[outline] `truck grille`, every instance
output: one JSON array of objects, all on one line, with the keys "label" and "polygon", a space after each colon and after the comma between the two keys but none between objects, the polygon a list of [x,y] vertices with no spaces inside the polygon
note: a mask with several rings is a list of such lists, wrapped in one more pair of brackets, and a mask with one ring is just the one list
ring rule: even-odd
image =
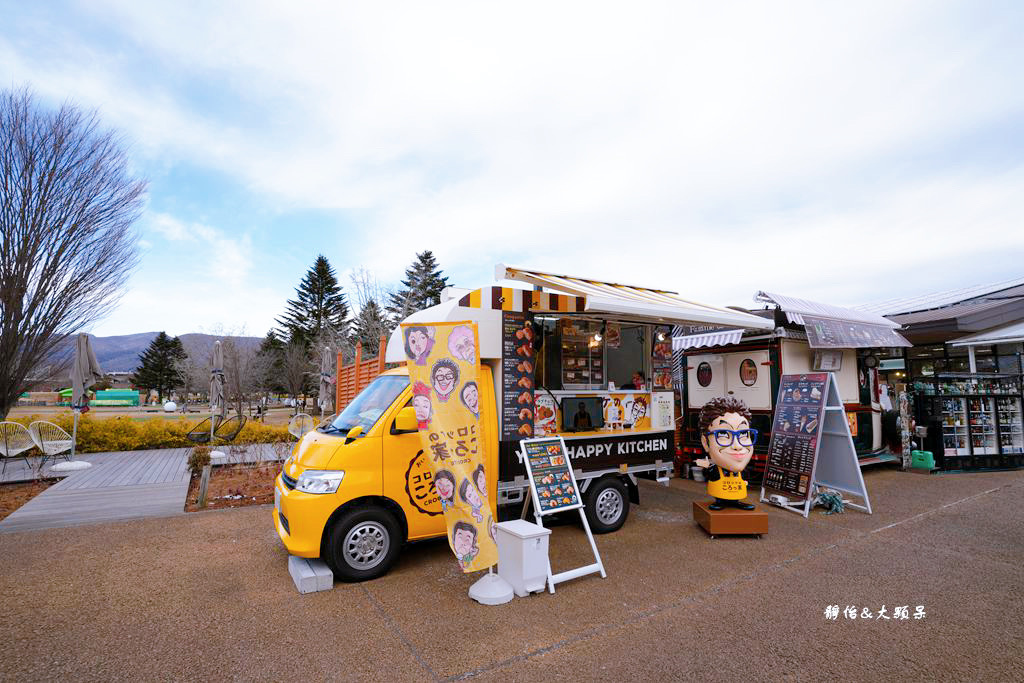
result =
[{"label": "truck grille", "polygon": [[278,514],[280,523],[286,534],[290,535],[290,529],[288,521],[286,517],[279,511]]},{"label": "truck grille", "polygon": [[287,474],[282,471],[281,476],[282,482],[288,490],[293,490],[297,484],[297,480],[288,476]]}]

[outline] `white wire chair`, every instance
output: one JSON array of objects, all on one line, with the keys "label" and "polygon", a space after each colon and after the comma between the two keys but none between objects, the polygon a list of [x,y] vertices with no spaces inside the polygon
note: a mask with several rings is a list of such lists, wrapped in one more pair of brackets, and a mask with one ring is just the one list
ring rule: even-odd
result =
[{"label": "white wire chair", "polygon": [[7,461],[22,458],[28,464],[28,457],[21,454],[33,448],[35,444],[30,431],[22,424],[11,421],[2,421],[0,425],[0,454],[3,462],[0,476],[6,473]]},{"label": "white wire chair", "polygon": [[70,461],[73,442],[71,435],[57,425],[46,421],[35,421],[29,424],[30,435],[36,446],[43,454],[43,463],[48,459],[55,459],[60,455],[64,455],[64,459]]},{"label": "white wire chair", "polygon": [[304,413],[298,413],[289,420],[288,429],[289,433],[301,440],[305,434],[313,430],[315,425],[313,418],[309,415]]}]

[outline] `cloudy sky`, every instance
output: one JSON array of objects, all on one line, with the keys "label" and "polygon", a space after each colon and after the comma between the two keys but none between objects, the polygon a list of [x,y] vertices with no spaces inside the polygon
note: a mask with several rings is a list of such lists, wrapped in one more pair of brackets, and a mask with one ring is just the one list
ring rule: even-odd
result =
[{"label": "cloudy sky", "polygon": [[749,306],[758,288],[845,306],[1022,276],[1024,249],[1024,3],[1016,2],[596,2],[238,2],[105,0],[30,2],[0,0],[0,87],[28,84],[47,105],[68,100],[98,110],[104,122],[125,134],[137,172],[150,181],[149,205],[139,224],[144,255],[118,310],[92,329],[101,336],[163,329],[174,334],[224,327],[262,336],[318,253],[325,254],[347,284],[347,271],[366,267],[385,285],[395,283],[419,250],[432,249],[453,285],[473,287],[491,283],[496,262],[667,288],[708,303]]}]

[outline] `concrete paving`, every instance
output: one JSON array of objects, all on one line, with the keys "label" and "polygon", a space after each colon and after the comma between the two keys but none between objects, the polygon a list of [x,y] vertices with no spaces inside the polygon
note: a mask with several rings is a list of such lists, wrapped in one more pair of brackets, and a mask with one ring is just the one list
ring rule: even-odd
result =
[{"label": "concrete paving", "polygon": [[[336,584],[334,590],[298,595],[287,570],[287,554],[273,532],[271,507],[205,512],[164,519],[0,535],[0,590],[5,597],[0,623],[7,640],[0,680],[221,678],[275,680],[658,680],[1024,680],[1024,505],[1024,472],[927,476],[877,469],[864,474],[876,514],[813,515],[810,519],[770,508],[772,529],[764,538],[709,538],[690,518],[691,502],[706,498],[699,483],[675,479],[668,488],[642,481],[641,500],[620,532],[596,537],[609,578],[591,576],[559,585],[555,594],[539,594],[494,607],[477,606],[466,595],[476,575],[462,575],[444,540],[411,545],[388,576],[363,584]],[[568,523],[553,528],[550,553],[555,571],[589,562],[589,549],[580,527]],[[877,614],[883,604],[890,619],[846,619],[841,613],[848,605]],[[925,609],[924,619],[892,619],[898,606]],[[831,604],[841,611],[835,620],[824,615]]]}]

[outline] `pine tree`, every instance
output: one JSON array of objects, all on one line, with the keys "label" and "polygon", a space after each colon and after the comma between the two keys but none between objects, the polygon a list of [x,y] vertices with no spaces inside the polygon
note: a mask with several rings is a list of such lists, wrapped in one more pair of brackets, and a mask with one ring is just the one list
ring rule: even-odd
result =
[{"label": "pine tree", "polygon": [[307,346],[316,339],[331,336],[344,336],[347,331],[348,304],[332,267],[324,255],[318,255],[314,265],[309,269],[296,289],[297,296],[293,301],[288,299],[285,314],[276,321],[280,327],[277,334],[287,342],[297,341]]},{"label": "pine tree", "polygon": [[397,324],[414,312],[440,303],[441,292],[447,285],[447,278],[442,276],[435,257],[429,249],[416,255],[416,259],[405,272],[405,279],[401,282],[403,288],[391,295],[387,311],[393,322]]},{"label": "pine tree", "polygon": [[281,380],[285,344],[279,339],[274,330],[270,330],[261,342],[258,353],[265,361],[266,374],[262,383],[265,388],[274,391],[283,391],[285,387]]},{"label": "pine tree", "polygon": [[183,345],[178,337],[171,338],[162,330],[153,340],[140,357],[140,363],[129,381],[135,386],[157,391],[159,399],[163,399],[164,395],[182,384],[179,362],[188,357]]},{"label": "pine tree", "polygon": [[376,301],[370,300],[363,307],[353,321],[353,331],[351,341],[353,346],[357,343],[362,343],[362,354],[363,358],[376,356],[379,350],[380,337],[387,334],[393,328]]}]

